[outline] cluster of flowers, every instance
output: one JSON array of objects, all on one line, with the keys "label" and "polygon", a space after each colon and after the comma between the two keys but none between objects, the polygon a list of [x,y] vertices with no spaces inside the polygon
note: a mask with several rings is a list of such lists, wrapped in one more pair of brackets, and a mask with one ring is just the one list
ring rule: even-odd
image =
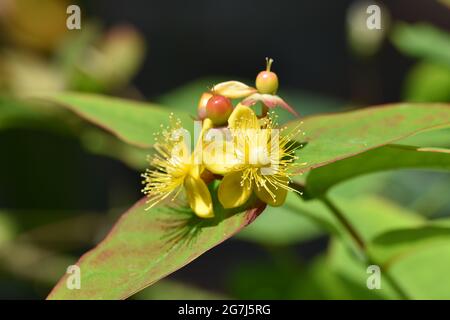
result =
[{"label": "cluster of flowers", "polygon": [[[203,94],[199,102],[198,117],[202,122],[201,130],[193,151],[189,150],[190,138],[185,135],[180,121],[171,118],[171,125],[158,134],[154,145],[155,153],[149,160],[151,166],[143,175],[145,187],[143,191],[148,197],[149,209],[165,199],[173,200],[184,190],[191,208],[200,218],[210,218],[214,216],[212,198],[207,185],[214,180],[221,180],[217,190],[219,203],[225,208],[235,208],[246,204],[254,194],[262,201],[272,206],[279,206],[283,204],[289,190],[296,191],[289,186],[296,162],[294,136],[298,134],[297,129],[285,134],[285,128],[278,129],[273,112],[268,112],[269,108],[279,105],[295,113],[281,98],[275,95],[278,85],[278,79],[275,73],[270,71],[272,60],[267,59],[267,69],[259,73],[256,79],[256,89],[236,81],[223,82],[214,86],[211,91]],[[262,105],[262,113],[259,118],[252,108],[259,101]],[[242,99],[234,108],[230,99]]]}]

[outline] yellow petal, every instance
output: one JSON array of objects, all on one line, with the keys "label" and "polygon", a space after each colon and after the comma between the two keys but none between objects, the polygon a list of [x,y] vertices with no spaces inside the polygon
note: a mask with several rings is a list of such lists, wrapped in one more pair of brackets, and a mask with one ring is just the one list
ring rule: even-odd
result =
[{"label": "yellow petal", "polygon": [[205,183],[202,179],[193,177],[189,174],[185,179],[184,184],[189,203],[191,208],[199,217],[204,218],[210,218],[214,216],[211,196],[209,191]]},{"label": "yellow petal", "polygon": [[209,144],[206,147],[203,151],[203,165],[210,171],[215,174],[223,175],[233,170],[233,168],[239,164],[239,162],[236,156],[233,143],[226,141],[214,141]]},{"label": "yellow petal", "polygon": [[229,81],[223,82],[218,84],[213,87],[212,91],[217,94],[224,96],[230,99],[238,99],[246,97],[252,94],[257,92],[257,90],[241,82],[237,81]]},{"label": "yellow petal", "polygon": [[213,127],[213,123],[209,118],[205,118],[207,119],[204,119],[202,126],[202,130],[201,135],[202,137],[204,135],[205,131],[211,129]]},{"label": "yellow petal", "polygon": [[237,171],[225,175],[222,181],[219,186],[218,193],[218,197],[220,202],[224,208],[233,208],[238,207],[244,204],[249,198],[252,192],[251,184],[247,180],[243,185],[241,184],[242,178],[242,171]]},{"label": "yellow petal", "polygon": [[246,106],[239,103],[235,108],[231,114],[228,120],[229,128],[232,129],[259,129],[259,125],[257,117],[254,111],[250,108]]},{"label": "yellow petal", "polygon": [[271,206],[277,207],[283,205],[286,199],[288,191],[284,188],[279,187],[277,188],[274,186],[268,183],[266,183],[266,185],[273,194],[275,198],[272,197],[265,187],[260,186],[259,189],[255,187],[254,190],[259,199],[268,204]]},{"label": "yellow petal", "polygon": [[203,147],[204,143],[204,137],[208,131],[210,129],[214,126],[213,125],[212,121],[208,118],[207,118],[203,120],[202,127],[199,138],[197,140],[194,150],[191,155],[191,163],[197,164],[201,163]]}]

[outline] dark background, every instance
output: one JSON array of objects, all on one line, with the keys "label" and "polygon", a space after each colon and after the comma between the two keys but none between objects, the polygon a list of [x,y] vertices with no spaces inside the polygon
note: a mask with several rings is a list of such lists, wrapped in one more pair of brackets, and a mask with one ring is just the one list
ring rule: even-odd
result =
[{"label": "dark background", "polygon": [[[89,12],[108,25],[126,22],[131,23],[144,33],[149,47],[147,60],[136,80],[138,88],[150,98],[196,78],[214,74],[232,77],[251,78],[264,64],[264,57],[269,56],[275,59],[274,68],[281,77],[281,85],[315,92],[350,100],[359,95],[358,82],[364,79],[365,72],[374,72],[377,79],[375,92],[366,103],[375,104],[399,100],[402,80],[411,61],[398,53],[387,40],[373,62],[363,62],[352,56],[348,49],[346,35],[346,11],[353,1],[347,0],[334,1],[330,0],[300,1],[296,0],[272,1],[268,0],[246,1],[237,0],[217,1],[200,0],[192,1],[139,1],[98,0],[85,2]],[[427,21],[446,29],[450,28],[448,13],[438,2],[426,0],[394,0],[380,2],[388,8],[393,20],[412,22]]]}]

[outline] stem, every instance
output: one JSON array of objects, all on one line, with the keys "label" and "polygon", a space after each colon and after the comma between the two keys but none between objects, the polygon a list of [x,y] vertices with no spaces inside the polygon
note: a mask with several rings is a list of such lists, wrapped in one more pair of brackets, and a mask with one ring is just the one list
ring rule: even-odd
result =
[{"label": "stem", "polygon": [[[323,195],[320,199],[334,215],[339,221],[342,225],[349,233],[361,251],[364,255],[367,261],[371,265],[378,265],[369,255],[366,249],[365,243],[363,239],[358,232],[352,225],[345,216],[339,209],[330,199]],[[400,298],[404,300],[408,300],[410,298],[408,296],[395,280],[389,273],[387,270],[383,270],[382,266],[379,267],[383,272],[385,278],[396,292]]]},{"label": "stem", "polygon": [[271,68],[271,66],[274,60],[271,58],[266,57],[266,71],[269,72],[270,72]]},{"label": "stem", "polygon": [[325,196],[324,195],[321,199],[322,201],[335,216],[344,227],[350,234],[360,249],[365,253],[366,251],[366,247],[363,239],[359,234],[356,229],[354,229],[350,222],[347,219],[335,205]]}]

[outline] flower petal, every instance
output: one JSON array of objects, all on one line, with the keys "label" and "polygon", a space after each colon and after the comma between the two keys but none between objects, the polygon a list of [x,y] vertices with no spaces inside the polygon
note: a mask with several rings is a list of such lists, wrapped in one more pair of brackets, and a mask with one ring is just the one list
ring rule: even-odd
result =
[{"label": "flower petal", "polygon": [[242,183],[242,171],[237,171],[225,175],[222,181],[219,186],[218,193],[218,197],[220,202],[224,208],[233,208],[238,207],[244,204],[249,198],[252,192],[251,184],[247,179],[243,185]]},{"label": "flower petal", "polygon": [[266,190],[266,188],[261,186],[258,188],[254,188],[255,192],[259,199],[268,204],[271,206],[276,207],[283,205],[286,199],[287,195],[287,189],[279,187],[276,188],[276,187],[269,183],[266,183],[266,185],[273,194],[275,198],[272,197],[270,193]]},{"label": "flower petal", "polygon": [[232,99],[238,99],[246,97],[252,94],[257,92],[257,90],[241,82],[237,81],[226,81],[228,82],[223,82],[215,85],[212,90],[215,93],[226,97]]},{"label": "flower petal", "polygon": [[288,111],[294,115],[298,117],[299,115],[295,110],[280,97],[276,95],[265,94],[255,93],[248,97],[242,101],[242,104],[247,106],[251,106],[257,103],[257,102],[261,102],[269,108],[274,108],[278,106],[279,106]]},{"label": "flower petal", "polygon": [[256,115],[254,111],[249,107],[239,103],[235,108],[231,114],[228,120],[229,128],[232,129],[259,129],[259,123]]},{"label": "flower petal", "polygon": [[240,164],[236,156],[233,143],[225,140],[219,141],[214,141],[208,144],[203,151],[203,165],[210,171],[215,174],[223,175],[233,170],[233,168]]},{"label": "flower petal", "polygon": [[189,203],[191,208],[199,217],[204,218],[209,218],[214,217],[212,201],[210,193],[205,183],[202,179],[198,178],[188,175],[185,179],[184,184]]}]

